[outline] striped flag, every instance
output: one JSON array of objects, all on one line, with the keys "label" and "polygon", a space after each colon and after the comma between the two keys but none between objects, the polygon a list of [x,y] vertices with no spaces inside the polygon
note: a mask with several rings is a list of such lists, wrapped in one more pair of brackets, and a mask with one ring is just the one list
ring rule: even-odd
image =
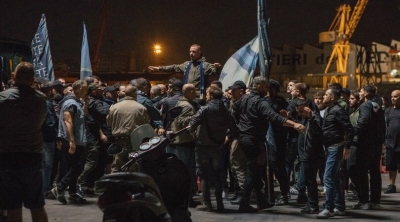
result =
[{"label": "striped flag", "polygon": [[261,75],[269,78],[269,72],[271,67],[272,59],[270,47],[267,34],[267,28],[265,18],[265,0],[258,0],[258,35],[251,41],[241,48],[231,56],[225,64],[221,72],[219,81],[221,81],[223,86],[223,90],[224,90],[233,84],[236,80],[242,80],[248,86],[250,85],[257,65],[257,61],[259,61],[260,71]]},{"label": "striped flag", "polygon": [[90,60],[89,51],[89,47],[88,43],[87,34],[85,23],[83,23],[83,36],[81,52],[81,64],[80,75],[80,79],[84,79],[85,77],[93,75],[92,74],[92,70]]},{"label": "striped flag", "polygon": [[40,21],[38,29],[31,43],[31,47],[33,59],[33,64],[35,68],[35,77],[42,77],[47,79],[50,81],[54,81],[55,78],[51,54],[50,50],[50,46],[47,28],[46,18],[43,13]]},{"label": "striped flag", "polygon": [[225,64],[221,72],[219,81],[221,81],[224,90],[233,84],[236,80],[241,80],[248,85],[250,84],[252,78],[257,64],[259,48],[259,38],[255,37],[254,39],[241,48],[231,56]]}]

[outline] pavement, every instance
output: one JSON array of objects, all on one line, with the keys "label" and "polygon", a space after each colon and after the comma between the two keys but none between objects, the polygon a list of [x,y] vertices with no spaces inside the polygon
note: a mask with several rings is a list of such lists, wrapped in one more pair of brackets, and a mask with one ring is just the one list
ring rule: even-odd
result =
[{"label": "pavement", "polygon": [[[315,215],[305,214],[300,214],[300,207],[305,204],[297,204],[295,199],[297,195],[292,195],[292,199],[289,201],[289,205],[283,206],[277,206],[260,212],[255,214],[245,214],[236,212],[238,206],[231,205],[227,200],[224,201],[225,209],[224,213],[210,212],[197,212],[194,208],[190,208],[193,222],[221,222],[230,221],[263,222],[267,220],[272,221],[316,221]],[[71,222],[95,222],[102,221],[102,213],[96,205],[97,198],[88,196],[86,205],[61,205],[57,200],[46,200],[46,210],[50,221]],[[350,207],[358,202],[355,201],[346,201],[346,216],[336,216],[327,220],[343,219],[346,221],[400,221],[400,188],[399,193],[387,194],[382,193],[381,210],[354,210]],[[382,174],[383,190],[388,186],[388,174]],[[23,217],[24,221],[31,221],[29,210],[23,209]],[[324,196],[321,196],[319,205],[321,209],[324,202]],[[212,205],[216,208],[215,200]],[[200,195],[195,198],[201,199]],[[276,186],[275,191],[279,190]]]}]

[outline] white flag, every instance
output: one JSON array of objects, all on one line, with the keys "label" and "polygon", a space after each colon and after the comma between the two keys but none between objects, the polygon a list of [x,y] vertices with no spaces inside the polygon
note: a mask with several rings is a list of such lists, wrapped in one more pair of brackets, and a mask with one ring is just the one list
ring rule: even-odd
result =
[{"label": "white flag", "polygon": [[244,82],[248,86],[250,85],[257,63],[258,59],[259,45],[259,36],[255,37],[255,38],[232,55],[225,64],[221,72],[219,81],[221,81],[224,90],[233,84],[235,81],[240,80]]}]

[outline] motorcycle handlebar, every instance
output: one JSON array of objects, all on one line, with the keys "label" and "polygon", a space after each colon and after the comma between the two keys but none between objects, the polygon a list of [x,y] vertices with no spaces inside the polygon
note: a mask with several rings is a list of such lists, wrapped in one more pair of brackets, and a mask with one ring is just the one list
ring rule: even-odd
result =
[{"label": "motorcycle handlebar", "polygon": [[167,137],[171,140],[173,139],[180,134],[190,129],[190,126],[188,126],[176,132],[173,132],[169,134],[166,134]]},{"label": "motorcycle handlebar", "polygon": [[[129,156],[129,161],[122,166],[121,169],[123,171],[128,171],[130,166],[134,163],[136,162],[138,157],[140,158],[141,154],[142,153],[130,153]],[[169,133],[166,133],[166,136],[170,142],[173,141],[174,138],[180,134],[190,129],[190,126],[188,126],[176,132]],[[145,153],[146,151],[142,152]],[[169,145],[169,142],[168,143]]]}]

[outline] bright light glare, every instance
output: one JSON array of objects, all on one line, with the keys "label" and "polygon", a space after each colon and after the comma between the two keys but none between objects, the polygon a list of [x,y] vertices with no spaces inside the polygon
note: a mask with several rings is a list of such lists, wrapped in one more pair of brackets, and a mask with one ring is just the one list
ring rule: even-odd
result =
[{"label": "bright light glare", "polygon": [[154,53],[159,54],[163,51],[161,51],[161,46],[157,44],[155,45],[154,46]]},{"label": "bright light glare", "polygon": [[392,77],[399,77],[400,75],[399,71],[397,69],[393,69],[390,74]]}]

